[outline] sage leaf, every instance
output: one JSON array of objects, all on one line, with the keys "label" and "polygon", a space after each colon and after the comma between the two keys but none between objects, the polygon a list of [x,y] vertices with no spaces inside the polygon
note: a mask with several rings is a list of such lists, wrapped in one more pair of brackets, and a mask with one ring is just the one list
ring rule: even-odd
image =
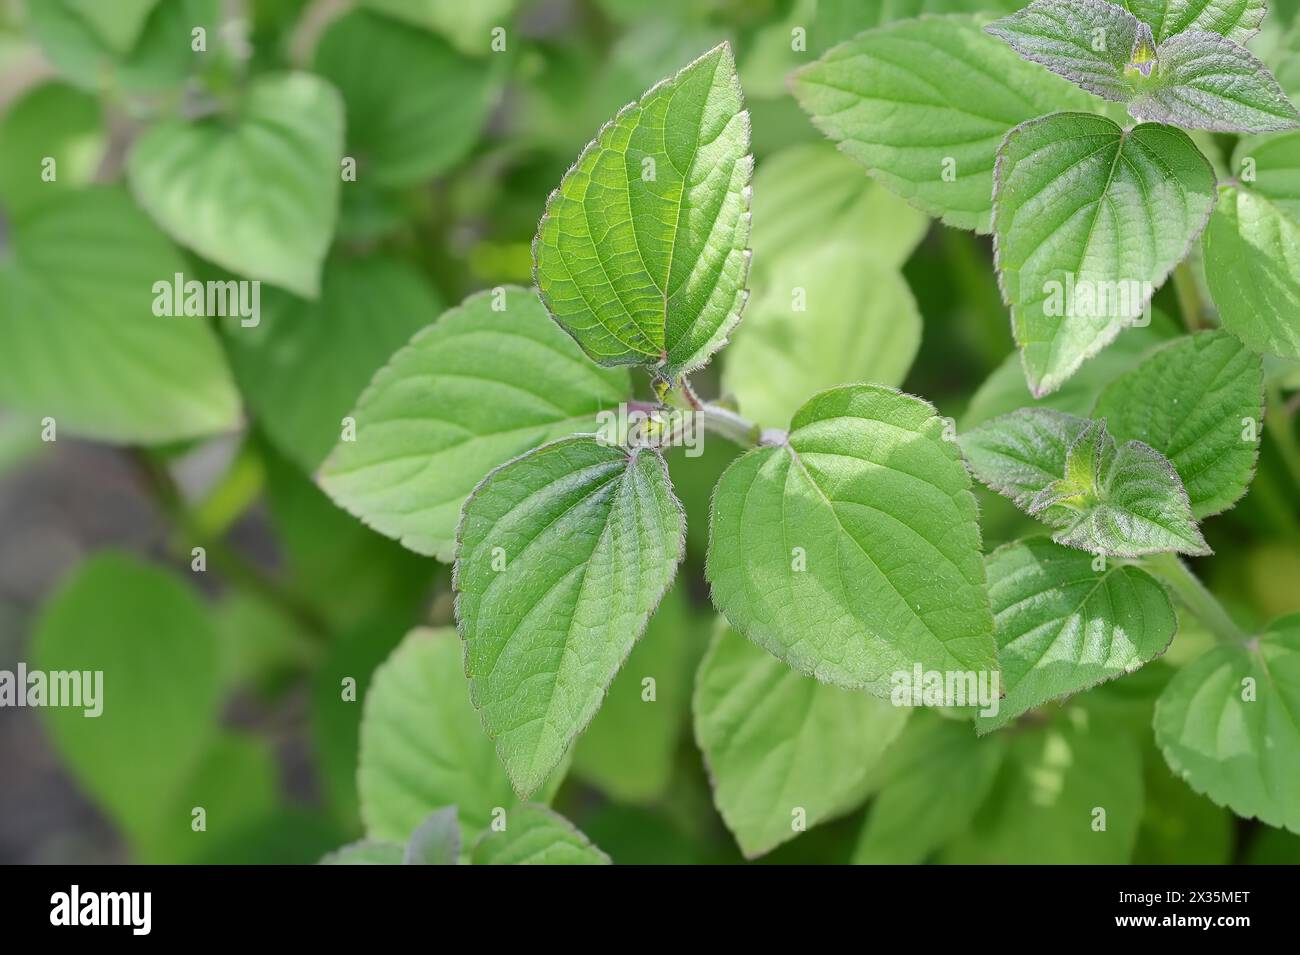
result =
[{"label": "sage leaf", "polygon": [[[979,20],[962,14],[900,21],[860,34],[793,74],[790,83],[796,99],[815,125],[886,187],[950,226],[989,232],[994,167],[998,146],[1013,127],[1052,111],[1090,109],[1097,101],[1072,85],[1028,63],[981,29]],[[942,62],[942,71],[930,68]]]},{"label": "sage leaf", "polygon": [[595,432],[597,412],[616,407],[631,391],[626,370],[595,368],[549,319],[535,295],[519,287],[506,287],[470,296],[461,306],[451,309],[395,353],[362,394],[351,417],[356,423],[355,440],[340,440],[321,468],[320,485],[337,503],[375,529],[415,551],[449,562],[455,554],[455,532],[463,501],[489,470],[542,443],[575,432]]},{"label": "sage leaf", "polygon": [[1261,359],[1224,331],[1210,331],[1180,338],[1154,352],[1133,369],[1114,379],[1099,396],[1092,417],[1106,419],[1108,429],[1117,441],[1140,440],[1165,456],[1179,473],[1190,500],[1193,516],[1199,519],[1225,511],[1245,494],[1255,470],[1263,411],[1263,371]]},{"label": "sage leaf", "polygon": [[1000,151],[994,209],[997,268],[1030,388],[1036,397],[1055,391],[1088,358],[1113,340],[1122,328],[1142,321],[1151,296],[1204,228],[1216,200],[1214,171],[1185,133],[1170,127],[1146,124],[1126,130],[1102,116],[1060,113],[1029,122],[1010,133]]},{"label": "sage leaf", "polygon": [[470,682],[470,697],[517,791],[525,796],[537,790],[595,714],[609,686],[671,582],[684,551],[684,519],[659,452],[647,449],[631,451],[601,443],[595,436],[580,436],[549,443],[505,464],[489,474],[464,504],[454,575],[457,620],[465,645],[465,670]]},{"label": "sage leaf", "polygon": [[1300,614],[1275,620],[1264,633],[1242,645],[1219,645],[1178,672],[1157,701],[1154,722],[1156,741],[1171,769],[1197,791],[1245,818],[1255,817],[1268,824],[1300,833],[1300,727],[1295,718],[1300,709]]},{"label": "sage leaf", "polygon": [[803,831],[793,824],[798,821],[810,826],[851,810],[864,799],[880,759],[904,725],[910,711],[864,693],[826,685],[796,672],[728,627],[721,627],[701,664],[693,704],[696,736],[713,784],[715,804],[748,859],[760,856]]},{"label": "sage leaf", "polygon": [[883,386],[859,385],[832,389],[812,398],[794,415],[788,439],[779,446],[760,447],[737,459],[722,476],[714,493],[706,571],[716,605],[739,632],[798,671],[827,683],[888,696],[893,674],[920,664],[925,670],[991,672],[996,669],[975,502],[957,444],[944,438],[946,425],[926,402]]},{"label": "sage leaf", "polygon": [[598,364],[651,364],[670,379],[700,367],[724,344],[743,307],[748,263],[750,182],[749,125],[729,44],[719,45],[618,113],[579,157],[550,198],[534,242],[535,280],[550,314]]},{"label": "sage leaf", "polygon": [[1177,624],[1172,604],[1163,586],[1141,568],[1104,560],[1099,570],[1092,555],[1053,543],[1045,538],[1031,538],[1002,546],[987,557],[990,597],[995,619],[999,662],[1005,694],[996,714],[976,716],[976,727],[982,734],[1004,725],[1028,710],[1129,673],[1163,653],[1173,637]]}]

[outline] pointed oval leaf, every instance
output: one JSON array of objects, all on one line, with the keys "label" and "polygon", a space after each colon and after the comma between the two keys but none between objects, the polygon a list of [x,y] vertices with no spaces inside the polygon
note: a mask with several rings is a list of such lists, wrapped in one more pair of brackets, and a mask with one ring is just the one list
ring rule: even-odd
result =
[{"label": "pointed oval leaf", "polygon": [[[976,428],[960,435],[959,442],[975,476],[987,486],[1010,499],[1023,510],[1027,510],[1035,500],[1050,484],[1064,476],[1068,450],[1088,426],[1088,419],[1042,407],[1020,409],[985,422]],[[1036,516],[1048,521],[1056,515],[1045,510]]]},{"label": "pointed oval leaf", "polygon": [[1215,33],[1185,33],[1170,37],[1156,49],[1157,64],[1150,83],[1142,82],[1135,87],[1136,94],[1129,104],[1130,114],[1140,120],[1173,124],[1184,128],[1228,132],[1259,132],[1292,129],[1300,125],[1300,115],[1268,68],[1245,48]]},{"label": "pointed oval leaf", "polygon": [[[455,804],[465,838],[470,841],[490,826],[496,807],[511,809],[519,804],[470,703],[463,671],[460,641],[450,629],[412,631],[376,671],[364,699],[357,778],[361,814],[368,836],[403,846],[434,811]],[[551,778],[545,792],[552,793],[564,777],[561,771]]]},{"label": "pointed oval leaf", "polygon": [[1115,0],[1121,5],[1150,26],[1157,41],[1162,41],[1174,35],[1188,31],[1200,31],[1220,34],[1242,44],[1257,33],[1267,11],[1267,0]]},{"label": "pointed oval leaf", "polygon": [[529,804],[507,813],[505,830],[490,830],[482,835],[473,849],[471,860],[473,865],[608,865],[612,860],[568,820],[544,806]]},{"label": "pointed oval leaf", "polygon": [[9,257],[0,262],[0,401],[34,418],[32,434],[41,418],[53,417],[60,432],[120,443],[158,443],[198,437],[233,429],[240,421],[239,399],[217,339],[203,318],[154,314],[154,283],[184,269],[184,258],[121,190],[100,187],[56,195],[14,222]]},{"label": "pointed oval leaf", "polygon": [[592,367],[575,344],[550,321],[535,294],[509,286],[503,290],[474,294],[414,337],[380,369],[357,403],[355,440],[340,441],[321,469],[320,485],[336,502],[380,532],[398,539],[410,549],[450,562],[455,550],[455,531],[464,499],[489,470],[540,444],[572,433],[594,431],[597,412],[617,406],[630,392],[627,371]]},{"label": "pointed oval leaf", "polygon": [[647,92],[639,101],[623,109],[586,148],[549,200],[533,245],[536,282],[549,312],[595,362],[605,365],[632,364],[656,365],[670,378],[702,366],[726,340],[743,307],[748,261],[750,183],[749,125],[729,45],[724,43]]},{"label": "pointed oval leaf", "polygon": [[524,796],[536,790],[596,713],[609,686],[671,582],[684,551],[684,520],[661,455],[651,450],[631,451],[600,443],[595,436],[579,436],[546,444],[492,471],[466,502],[459,531],[454,580],[458,626],[464,640],[471,699],[517,790]]},{"label": "pointed oval leaf", "polygon": [[1300,832],[1300,642],[1300,615],[1290,615],[1274,622],[1265,633],[1244,645],[1218,646],[1178,672],[1157,701],[1154,723],[1156,739],[1170,767],[1194,789],[1245,818],[1256,817],[1268,824]]},{"label": "pointed oval leaf", "polygon": [[1140,40],[1150,38],[1150,32],[1142,32],[1137,18],[1124,9],[1104,0],[1035,0],[1022,10],[989,24],[987,31],[1003,40],[1025,59],[1042,65],[1089,91],[1111,101],[1126,102],[1132,94],[1133,82],[1127,71]]},{"label": "pointed oval leaf", "polygon": [[231,120],[210,117],[191,122],[168,120],[152,126],[135,142],[127,162],[128,179],[139,204],[177,241],[223,267],[252,278],[266,280],[310,299],[318,294],[321,264],[330,243],[336,219],[345,112],[336,90],[321,78],[303,72],[262,76],[250,83]]},{"label": "pointed oval leaf", "polygon": [[1200,519],[1227,509],[1245,494],[1254,472],[1259,449],[1259,426],[1263,413],[1263,361],[1225,331],[1211,331],[1181,338],[1154,352],[1135,368],[1114,379],[1099,397],[1092,417],[1106,419],[1108,429],[1117,441],[1139,440],[1166,456],[1182,478],[1195,517]]},{"label": "pointed oval leaf", "polygon": [[1185,133],[1169,127],[1146,124],[1126,130],[1102,116],[1062,113],[1025,123],[1010,134],[999,152],[994,214],[997,268],[1031,390],[1037,397],[1055,390],[1088,358],[1114,339],[1121,329],[1142,320],[1152,294],[1188,250],[1205,225],[1216,200],[1214,171]]},{"label": "pointed oval leaf", "polygon": [[927,402],[882,386],[860,385],[832,389],[809,400],[794,417],[786,444],[752,450],[728,467],[714,492],[706,573],[717,606],[740,632],[799,671],[827,683],[889,695],[892,675],[919,663],[926,670],[991,672],[996,668],[976,509],[968,475],[955,442],[944,439],[945,425]]},{"label": "pointed oval leaf", "polygon": [[979,19],[954,15],[902,21],[860,34],[792,75],[791,86],[796,99],[820,130],[889,189],[949,225],[989,232],[994,163],[998,147],[1011,128],[1051,111],[1090,108],[1098,101],[1069,83],[1029,63],[981,29]]},{"label": "pointed oval leaf", "polygon": [[693,702],[695,733],[713,785],[714,802],[745,856],[752,859],[799,835],[792,822],[800,810],[808,827],[853,809],[865,796],[883,753],[903,728],[910,711],[864,693],[826,685],[796,672],[728,627],[721,627],[701,664]]},{"label": "pointed oval leaf", "polygon": [[1136,567],[1106,560],[1099,571],[1091,554],[1057,545],[1045,538],[1032,538],[1002,546],[987,557],[990,598],[995,616],[998,656],[1005,695],[996,714],[975,718],[980,733],[996,729],[1035,707],[1076,693],[1131,672],[1164,652],[1172,639],[1177,625],[1172,604],[1162,585],[1148,573]]}]

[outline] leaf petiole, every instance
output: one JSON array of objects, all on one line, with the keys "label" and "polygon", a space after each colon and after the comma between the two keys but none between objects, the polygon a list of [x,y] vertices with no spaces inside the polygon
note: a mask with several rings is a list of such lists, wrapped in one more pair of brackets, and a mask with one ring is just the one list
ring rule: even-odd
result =
[{"label": "leaf petiole", "polygon": [[1219,641],[1230,644],[1246,643],[1247,636],[1235,623],[1222,605],[1176,554],[1166,552],[1151,556],[1143,562],[1145,568],[1158,576],[1173,592],[1181,602]]}]

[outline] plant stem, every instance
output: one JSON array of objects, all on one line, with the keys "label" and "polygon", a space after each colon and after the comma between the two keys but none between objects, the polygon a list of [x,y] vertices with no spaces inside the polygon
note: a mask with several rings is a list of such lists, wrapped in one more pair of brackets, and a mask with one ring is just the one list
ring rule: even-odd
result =
[{"label": "plant stem", "polygon": [[1175,269],[1172,276],[1175,293],[1178,300],[1183,320],[1189,332],[1196,332],[1206,327],[1207,310],[1194,272],[1188,260],[1184,260]]},{"label": "plant stem", "polygon": [[1300,486],[1300,448],[1297,443],[1280,389],[1274,384],[1268,386],[1264,423],[1266,430],[1272,439],[1294,482]]},{"label": "plant stem", "polygon": [[1180,600],[1218,640],[1228,643],[1245,643],[1247,636],[1235,623],[1222,605],[1187,567],[1177,555],[1172,553],[1162,553],[1148,557],[1144,566],[1153,571],[1167,583]]},{"label": "plant stem", "polygon": [[296,620],[315,638],[324,639],[328,634],[328,627],[312,606],[268,576],[263,571],[225,543],[219,534],[208,534],[185,502],[171,474],[165,465],[142,449],[131,449],[128,454],[145,487],[174,526],[174,531],[188,539],[182,540],[174,536],[171,543],[179,558],[189,560],[191,547],[203,546],[214,567],[232,582],[252,591]]},{"label": "plant stem", "polygon": [[700,405],[695,411],[700,417],[705,428],[743,447],[754,447],[760,444],[764,434],[761,426],[725,408],[716,405],[704,403]]}]

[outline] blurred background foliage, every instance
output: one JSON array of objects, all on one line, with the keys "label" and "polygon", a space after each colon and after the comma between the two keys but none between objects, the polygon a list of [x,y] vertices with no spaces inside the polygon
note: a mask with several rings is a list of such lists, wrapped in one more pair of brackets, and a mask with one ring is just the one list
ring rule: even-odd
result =
[{"label": "blurred background foliage", "polygon": [[[880,380],[928,398],[963,427],[1029,402],[984,237],[938,227],[875,184],[822,140],[785,90],[787,72],[860,30],[917,13],[1015,9],[1010,0],[234,0],[0,0],[0,667],[109,668],[112,705],[100,722],[71,711],[0,710],[0,857],[3,861],[308,862],[363,833],[358,777],[362,703],[340,699],[342,680],[389,682],[382,714],[412,738],[360,774],[360,793],[400,789],[400,809],[365,822],[395,839],[454,791],[472,800],[498,784],[488,742],[462,712],[435,712],[463,691],[448,631],[407,632],[452,625],[449,569],[377,535],[326,500],[311,479],[361,390],[392,352],[471,291],[531,281],[530,244],[547,196],[586,143],[618,109],[722,39],[732,41],[753,122],[754,175],[751,298],[734,344],[693,382],[700,394],[728,396],[773,427],[816,388],[851,380]],[[906,784],[779,847],[762,861],[824,863],[909,856],[863,828],[872,814],[939,813],[968,802],[969,826],[937,835],[922,856],[947,861],[1108,861],[1057,823],[1090,775],[1126,767],[1130,859],[1141,862],[1300,862],[1300,838],[1236,819],[1173,779],[1151,743],[1150,707],[1171,671],[1208,638],[1185,627],[1167,658],[980,746],[1007,748],[978,787],[939,756]],[[716,812],[690,722],[694,674],[717,623],[702,579],[710,489],[737,449],[716,438],[699,459],[670,454],[674,482],[688,512],[688,557],[676,584],[593,725],[580,740],[552,802],[618,862],[736,862],[742,857]],[[1265,445],[1250,496],[1205,529],[1216,554],[1195,567],[1249,626],[1300,608],[1299,464],[1293,418]],[[221,319],[164,345],[135,331],[152,282],[176,273],[266,279],[257,329]],[[256,88],[301,137],[340,135],[357,180],[338,183],[337,166],[232,157],[200,137],[239,122]],[[1062,409],[1085,413],[1098,389],[1174,328],[1177,303],[1162,289],[1151,328],[1129,333],[1050,400]],[[990,549],[1033,526],[1008,503],[979,489],[985,540]],[[443,784],[424,777],[447,745],[437,729],[465,732],[465,778]],[[1268,30],[1251,45],[1275,66],[1300,1],[1275,0]],[[314,189],[305,222],[264,215],[274,189]],[[927,715],[907,727],[918,752],[945,745],[944,719]],[[793,328],[785,301],[796,278],[815,303]],[[646,716],[635,674],[658,672],[659,702]],[[264,82],[289,69],[321,78],[301,91]],[[1277,394],[1300,387],[1294,368],[1272,369]],[[41,441],[41,417],[57,407],[58,441]],[[207,832],[191,831],[191,806],[207,808]],[[1060,739],[1073,739],[1074,764],[1053,759]],[[39,178],[42,157],[58,157],[57,181]],[[206,548],[208,571],[192,572],[192,547]],[[806,29],[807,51],[791,51],[792,28]],[[191,49],[194,27],[206,28],[206,51]],[[490,48],[495,26],[505,27],[505,50]]]}]

